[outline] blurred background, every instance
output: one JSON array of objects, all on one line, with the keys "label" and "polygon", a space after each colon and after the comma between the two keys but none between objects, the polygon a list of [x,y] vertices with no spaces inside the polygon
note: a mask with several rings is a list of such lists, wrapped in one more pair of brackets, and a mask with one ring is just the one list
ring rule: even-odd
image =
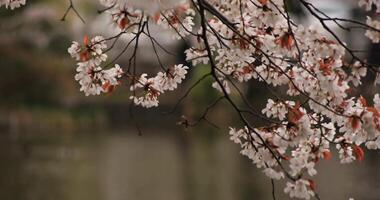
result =
[{"label": "blurred background", "polygon": [[[221,129],[215,128],[204,122],[193,128],[186,128],[176,125],[183,114],[191,121],[195,121],[203,112],[206,107],[218,97],[218,93],[211,87],[211,80],[207,80],[197,87],[172,115],[162,114],[171,110],[179,98],[207,69],[203,65],[191,68],[189,77],[178,91],[162,95],[159,108],[150,109],[130,108],[127,88],[120,87],[111,95],[84,97],[74,79],[75,61],[70,58],[67,49],[73,39],[79,41],[87,34],[111,36],[115,33],[110,23],[95,11],[101,7],[94,1],[73,1],[86,21],[84,25],[71,11],[65,22],[59,21],[68,5],[68,1],[33,0],[25,7],[12,11],[0,7],[0,200],[151,200],[204,200],[208,199],[230,200],[271,199],[271,183],[248,159],[239,154],[239,147],[228,140],[228,125],[240,126],[232,110],[222,101],[207,117]],[[317,189],[322,199],[346,199],[353,197],[358,200],[379,200],[380,196],[379,151],[366,152],[366,161],[341,166],[336,159],[321,162],[318,168]],[[356,1],[320,1],[315,4],[327,13],[336,16],[365,20],[365,16],[356,6]],[[379,47],[370,44],[361,31],[341,32],[336,26],[335,29],[353,48],[370,50],[362,55],[373,63],[380,63],[377,55]],[[158,70],[156,59],[151,50],[150,41],[142,41],[138,56],[140,72]],[[254,82],[244,89],[253,105],[262,109],[268,96],[264,84]],[[174,42],[166,32],[152,26],[153,31],[160,42],[173,52],[182,52],[187,46],[180,42]],[[295,19],[304,24],[316,24],[297,4],[291,4]],[[380,89],[371,83],[374,77],[369,76],[357,91],[369,96]],[[170,56],[160,52],[165,64],[184,63],[184,55]],[[279,199],[289,199],[283,192],[284,182],[276,182],[276,189]],[[128,60],[128,53],[117,62],[123,66]],[[138,6],[146,6],[142,0]],[[116,46],[114,55],[120,47]]]}]

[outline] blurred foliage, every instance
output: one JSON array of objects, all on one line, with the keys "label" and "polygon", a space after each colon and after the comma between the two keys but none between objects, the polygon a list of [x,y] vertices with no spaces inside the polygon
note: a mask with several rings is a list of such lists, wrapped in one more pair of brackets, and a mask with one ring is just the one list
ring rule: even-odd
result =
[{"label": "blurred foliage", "polygon": [[[55,77],[50,75],[48,70],[41,65],[42,63],[35,60],[36,55],[27,55],[23,52],[13,47],[12,49],[3,47],[0,51],[0,60],[2,60],[2,71],[0,77],[0,91],[2,95],[0,101],[3,105],[8,104],[9,106],[24,105],[26,104],[31,105],[51,105],[57,101],[58,95],[57,85],[50,84],[54,81]],[[56,73],[59,74],[58,70]]]}]

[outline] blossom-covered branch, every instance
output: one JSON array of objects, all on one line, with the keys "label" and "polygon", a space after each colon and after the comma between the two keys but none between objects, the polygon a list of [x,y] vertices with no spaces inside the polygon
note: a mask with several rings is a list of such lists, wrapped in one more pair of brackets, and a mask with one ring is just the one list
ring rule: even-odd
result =
[{"label": "blossom-covered branch", "polygon": [[[231,125],[229,131],[230,139],[241,147],[241,154],[247,157],[271,179],[274,188],[274,180],[286,180],[284,191],[291,197],[303,199],[320,198],[317,194],[317,184],[314,177],[317,173],[316,167],[321,159],[330,160],[333,151],[337,150],[341,164],[364,160],[366,149],[380,149],[380,97],[377,90],[369,100],[360,95],[356,96],[351,91],[362,84],[362,80],[370,75],[376,78],[372,81],[375,86],[380,84],[380,67],[376,64],[370,63],[359,55],[357,50],[350,48],[343,39],[338,36],[327,22],[332,22],[345,32],[352,29],[346,25],[354,25],[364,30],[363,34],[373,43],[380,43],[380,22],[374,17],[368,17],[366,22],[349,19],[331,17],[316,7],[311,1],[303,0],[297,1],[311,16],[317,20],[321,28],[295,23],[286,0],[200,0],[178,1],[169,7],[155,0],[155,9],[147,11],[122,0],[99,0],[103,7],[99,13],[106,15],[118,34],[108,38],[101,36],[89,37],[85,35],[82,43],[74,41],[68,51],[77,63],[77,73],[75,77],[85,95],[97,95],[111,92],[122,85],[128,85],[131,101],[134,105],[149,108],[159,106],[160,96],[176,90],[187,77],[191,68],[202,67],[206,68],[206,73],[192,85],[178,101],[171,113],[190,95],[192,90],[206,78],[213,79],[211,86],[221,94],[212,103],[205,107],[204,111],[197,120],[191,121],[184,116],[179,123],[187,127],[205,121],[213,126],[218,127],[207,118],[207,114],[223,100],[228,103],[241,123],[239,128],[235,125]],[[187,66],[183,63],[167,66],[162,62],[158,49],[170,54],[153,36],[150,29],[153,25],[170,32],[171,39],[184,41],[189,47],[184,52],[186,59],[193,66]],[[149,40],[159,66],[155,72],[141,72],[137,65],[137,53],[141,39]],[[242,88],[258,82],[263,82],[270,96],[264,109],[253,106]],[[369,12],[380,13],[380,1],[360,0],[358,6]],[[2,0],[0,4],[12,9],[26,3],[24,1],[16,1]],[[115,43],[122,43],[123,47],[110,61],[107,52],[114,50]],[[122,56],[128,57],[128,64],[124,66],[117,64]],[[119,39],[123,36],[130,39],[125,44]],[[258,119],[263,120],[263,125],[255,125]],[[71,8],[79,15],[71,3],[68,12]],[[283,92],[277,92],[276,88],[281,88]],[[125,53],[131,49],[131,55]]]}]

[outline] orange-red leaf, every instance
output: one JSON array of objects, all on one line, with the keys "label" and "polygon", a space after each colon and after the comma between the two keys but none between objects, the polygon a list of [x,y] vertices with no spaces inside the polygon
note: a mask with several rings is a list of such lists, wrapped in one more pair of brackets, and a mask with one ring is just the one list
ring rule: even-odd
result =
[{"label": "orange-red leaf", "polygon": [[349,119],[350,123],[351,123],[351,127],[355,130],[359,128],[360,128],[361,122],[359,117],[355,116],[351,116]]},{"label": "orange-red leaf", "polygon": [[367,107],[368,103],[367,105],[367,100],[362,96],[360,96],[359,100],[363,107]]},{"label": "orange-red leaf", "polygon": [[106,94],[107,93],[112,93],[114,91],[115,87],[115,86],[110,84],[108,80],[107,82],[105,82],[102,86],[102,87]]},{"label": "orange-red leaf", "polygon": [[298,124],[298,122],[302,117],[305,114],[299,110],[300,106],[300,103],[298,102],[296,102],[296,105],[288,111],[288,120],[294,124]]},{"label": "orange-red leaf", "polygon": [[258,0],[260,4],[261,3],[263,6],[266,5],[268,2],[268,0]]},{"label": "orange-red leaf", "polygon": [[327,59],[323,59],[319,61],[320,69],[322,72],[323,70],[324,75],[331,75],[332,71],[331,67],[334,61],[334,59],[330,58],[325,58]]},{"label": "orange-red leaf", "polygon": [[323,157],[325,160],[329,160],[333,157],[332,156],[330,151],[324,151],[323,153]]},{"label": "orange-red leaf", "polygon": [[80,54],[80,58],[82,62],[83,61],[84,62],[89,60],[90,59],[90,55],[89,51],[85,50],[86,51],[82,51]]},{"label": "orange-red leaf", "polygon": [[364,153],[363,149],[359,146],[355,145],[353,145],[353,149],[356,159],[360,161],[364,160]]},{"label": "orange-red leaf", "polygon": [[89,45],[89,37],[86,35],[85,34],[83,41],[83,42],[85,46]]},{"label": "orange-red leaf", "polygon": [[315,181],[314,181],[310,179],[308,179],[310,189],[314,191],[316,190],[316,185]]},{"label": "orange-red leaf", "polygon": [[285,48],[289,50],[291,50],[291,49],[294,44],[294,39],[292,35],[288,33],[285,33],[285,34],[276,40],[275,42],[283,48]]},{"label": "orange-red leaf", "polygon": [[158,12],[153,16],[153,20],[156,22],[158,22],[158,20],[159,20],[161,16],[160,12]]},{"label": "orange-red leaf", "polygon": [[127,18],[129,17],[123,17],[125,18],[121,19],[118,25],[120,29],[125,29],[126,27],[130,22],[131,21]]}]

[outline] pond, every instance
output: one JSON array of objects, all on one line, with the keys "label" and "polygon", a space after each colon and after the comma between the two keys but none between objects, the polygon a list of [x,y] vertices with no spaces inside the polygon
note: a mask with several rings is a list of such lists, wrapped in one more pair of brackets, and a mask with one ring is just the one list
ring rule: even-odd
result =
[{"label": "pond", "polygon": [[[72,133],[17,133],[1,133],[0,138],[0,199],[9,200],[149,200],[203,200],[216,199],[220,200],[271,199],[271,188],[270,181],[244,157],[239,154],[239,147],[228,140],[227,134],[217,133],[179,133],[173,130],[147,130],[140,136],[133,129],[129,130]],[[337,160],[321,161],[316,181],[318,190],[322,199],[347,199],[352,196],[357,199],[380,199],[380,176],[378,172],[380,161],[378,152],[366,153],[366,161],[341,166]],[[281,199],[290,199],[282,193],[284,183],[276,181],[276,188],[277,196]]]}]

